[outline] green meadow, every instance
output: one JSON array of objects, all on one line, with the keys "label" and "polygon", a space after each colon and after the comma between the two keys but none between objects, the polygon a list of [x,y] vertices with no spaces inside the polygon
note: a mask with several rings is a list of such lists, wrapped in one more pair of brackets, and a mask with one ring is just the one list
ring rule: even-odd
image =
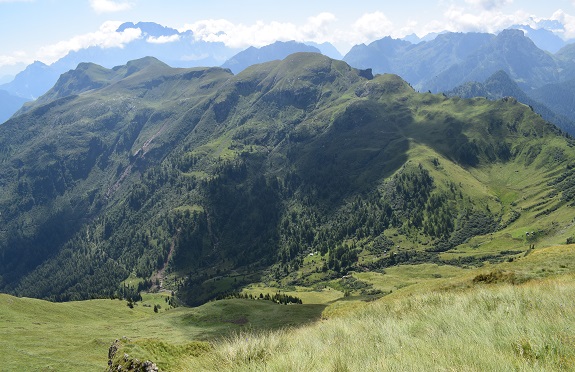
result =
[{"label": "green meadow", "polygon": [[[171,308],[166,301],[168,293],[144,294],[143,301],[130,308],[124,300],[96,300],[62,303],[0,295],[0,362],[5,370],[103,371],[106,367],[108,348],[118,338],[121,345],[117,358],[119,364],[125,353],[142,361],[153,360],[163,371],[216,370],[450,370],[461,371],[478,370],[564,370],[575,364],[575,338],[572,331],[575,327],[575,247],[570,244],[537,249],[510,262],[469,269],[430,264],[397,266],[380,273],[350,273],[352,280],[383,292],[383,297],[375,300],[368,298],[358,289],[345,292],[336,289],[342,279],[335,280],[322,289],[295,287],[286,292],[304,299],[304,305],[282,305],[263,300],[233,299],[213,301],[196,308],[179,307]],[[275,293],[279,288],[267,287],[263,284],[247,286],[244,291],[257,297],[260,293]]]}]

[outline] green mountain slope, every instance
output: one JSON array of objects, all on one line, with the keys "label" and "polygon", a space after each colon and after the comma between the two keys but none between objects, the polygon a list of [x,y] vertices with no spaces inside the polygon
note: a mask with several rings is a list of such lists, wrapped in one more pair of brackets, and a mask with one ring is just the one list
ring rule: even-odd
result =
[{"label": "green mountain slope", "polygon": [[397,75],[374,75],[318,54],[298,53],[281,60],[253,66],[234,76],[224,69],[172,69],[152,60],[131,62],[138,68],[128,75],[130,65],[111,72],[90,66],[79,76],[114,76],[99,87],[68,82],[56,86],[69,87],[72,95],[61,96],[57,87],[50,95],[57,98],[9,121],[0,128],[0,179],[3,187],[0,197],[0,270],[2,290],[15,294],[61,300],[121,295],[137,289],[118,286],[128,276],[149,280],[156,278],[188,304],[196,304],[251,282],[312,286],[354,270],[378,270],[401,263],[444,262],[466,266],[507,259],[528,250],[530,245],[562,242],[575,233],[570,221],[574,179],[572,141],[517,100],[449,99],[441,95],[419,94]]}]

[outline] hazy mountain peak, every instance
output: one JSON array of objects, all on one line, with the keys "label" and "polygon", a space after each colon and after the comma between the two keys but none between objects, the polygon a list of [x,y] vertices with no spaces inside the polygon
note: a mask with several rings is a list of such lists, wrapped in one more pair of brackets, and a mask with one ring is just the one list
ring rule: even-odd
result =
[{"label": "hazy mountain peak", "polygon": [[570,134],[575,134],[575,123],[569,118],[551,110],[548,106],[543,104],[527,95],[511,77],[508,73],[503,70],[498,70],[482,83],[474,81],[465,83],[446,93],[449,96],[458,96],[463,98],[484,97],[493,100],[500,99],[506,97],[513,97],[520,102],[530,106],[546,120],[553,123],[564,131]]},{"label": "hazy mountain peak", "polygon": [[525,35],[535,43],[535,45],[541,49],[554,53],[555,53],[567,44],[562,38],[558,36],[552,31],[548,29],[544,28],[539,28],[535,29],[528,25],[515,25],[510,27],[510,29],[518,29],[523,31]]},{"label": "hazy mountain peak", "polygon": [[32,64],[27,67],[27,69],[30,68],[47,67],[48,66],[44,63],[40,61],[35,60]]},{"label": "hazy mountain peak", "polygon": [[47,65],[39,61],[36,61],[29,65],[21,72],[16,75],[12,82],[0,85],[0,89],[5,90],[14,95],[30,99],[34,99],[46,92],[54,83],[59,75],[59,73],[55,72]]},{"label": "hazy mountain peak", "polygon": [[340,61],[343,57],[343,56],[331,43],[327,42],[322,43],[320,44],[313,42],[306,42],[305,44],[318,48],[321,52],[323,54],[331,58],[336,59],[340,59]]},{"label": "hazy mountain peak", "polygon": [[287,42],[277,41],[269,45],[264,46],[260,48],[250,47],[232,57],[221,66],[224,68],[228,68],[235,74],[254,64],[267,62],[274,60],[281,60],[287,57],[288,55],[299,52],[306,52],[321,53],[318,48],[298,42],[292,40]]},{"label": "hazy mountain peak", "polygon": [[510,50],[522,51],[520,53],[531,53],[537,50],[539,52],[543,53],[535,44],[531,39],[527,37],[524,31],[519,29],[505,29],[498,34],[494,40],[494,46],[497,48],[506,47]]},{"label": "hazy mountain peak", "polygon": [[496,39],[499,40],[510,40],[517,41],[527,39],[523,30],[517,29],[505,29],[498,34]]},{"label": "hazy mountain peak", "polygon": [[485,82],[487,84],[493,81],[504,82],[508,82],[516,86],[516,84],[504,70],[499,70],[489,77]]}]

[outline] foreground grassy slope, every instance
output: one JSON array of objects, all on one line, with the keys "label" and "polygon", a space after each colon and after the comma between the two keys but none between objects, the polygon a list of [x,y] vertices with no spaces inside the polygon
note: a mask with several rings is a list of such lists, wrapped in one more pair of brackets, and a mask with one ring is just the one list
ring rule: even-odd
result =
[{"label": "foreground grassy slope", "polygon": [[201,356],[188,358],[181,370],[203,369],[210,370],[348,370],[393,371],[397,370],[514,371],[567,370],[575,363],[575,341],[571,332],[575,313],[574,257],[573,246],[557,246],[534,251],[526,257],[513,262],[463,272],[455,278],[429,280],[400,290],[375,302],[358,306],[349,306],[348,311],[327,320],[303,328],[260,333],[243,333],[214,344],[214,351]]},{"label": "foreground grassy slope", "polygon": [[575,345],[571,331],[575,290],[572,277],[514,286],[508,284],[487,288],[475,288],[457,292],[436,292],[385,301],[369,306],[353,315],[327,321],[301,329],[260,334],[254,337],[250,334],[241,334],[215,346],[214,352],[199,358],[192,358],[181,370],[207,369],[212,370],[354,370],[385,371],[406,370],[445,370],[468,371],[563,370],[571,368],[575,360]]},{"label": "foreground grassy slope", "polygon": [[[105,367],[108,349],[115,338],[125,337],[136,340],[143,358],[150,358],[164,366],[170,366],[172,355],[164,356],[154,354],[148,342],[164,342],[170,345],[205,345],[194,341],[212,340],[245,329],[261,330],[276,329],[287,325],[298,326],[318,319],[326,305],[281,306],[268,301],[225,300],[210,303],[198,308],[170,308],[160,295],[144,295],[144,301],[129,309],[125,301],[111,300],[95,300],[54,304],[40,300],[14,297],[1,294],[0,299],[0,332],[3,336],[0,340],[0,347],[3,351],[0,361],[7,370],[101,371]],[[154,304],[162,307],[157,314],[153,309]]]},{"label": "foreground grassy slope", "polygon": [[[131,310],[124,300],[96,300],[55,304],[39,300],[0,295],[1,363],[9,370],[102,371],[106,365],[108,348],[116,338],[121,340],[119,359],[127,352],[133,358],[154,360],[161,369],[168,371],[213,370],[384,370],[422,369],[485,370],[558,370],[569,368],[575,361],[575,341],[570,331],[575,325],[575,245],[537,249],[513,261],[471,269],[425,265],[401,265],[378,275],[357,273],[352,276],[382,288],[394,285],[393,292],[376,301],[367,302],[354,292],[348,298],[333,290],[315,292],[316,305],[280,305],[265,301],[235,299],[211,302],[198,308],[168,308],[162,294],[149,294]],[[153,312],[152,305],[163,305],[158,314]],[[311,294],[295,288],[303,296]]]}]

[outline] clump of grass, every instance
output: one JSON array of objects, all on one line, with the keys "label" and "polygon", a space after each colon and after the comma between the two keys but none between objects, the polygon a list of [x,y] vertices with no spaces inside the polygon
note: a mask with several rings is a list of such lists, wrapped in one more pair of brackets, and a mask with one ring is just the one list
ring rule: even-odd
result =
[{"label": "clump of grass", "polygon": [[500,283],[519,284],[523,283],[529,280],[528,276],[522,275],[517,275],[515,272],[511,271],[496,270],[488,273],[479,274],[472,279],[473,283],[477,284],[481,283],[490,284]]},{"label": "clump of grass", "polygon": [[210,351],[212,347],[206,342],[197,341],[178,344],[174,344],[156,339],[142,339],[133,341],[126,343],[123,351],[131,356],[138,357],[143,360],[147,358],[152,360],[160,365],[163,369],[172,370],[177,367],[181,360],[192,357],[197,357]]}]

